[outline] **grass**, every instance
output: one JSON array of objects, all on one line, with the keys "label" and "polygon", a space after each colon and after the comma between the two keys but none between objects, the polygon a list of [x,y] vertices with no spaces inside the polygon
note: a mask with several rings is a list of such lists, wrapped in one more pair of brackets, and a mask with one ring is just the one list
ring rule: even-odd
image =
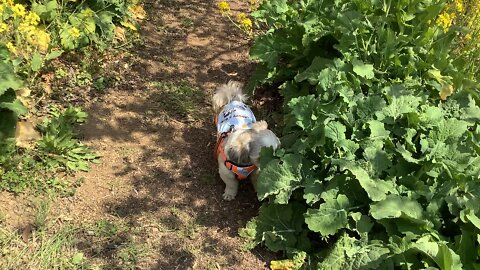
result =
[{"label": "grass", "polygon": [[32,226],[28,226],[22,232],[8,228],[0,221],[0,269],[67,269],[123,269],[127,270],[137,269],[141,259],[149,253],[149,249],[143,244],[135,241],[131,227],[121,219],[115,220],[100,219],[92,223],[62,223],[51,217],[50,208],[53,198],[40,198],[33,201],[36,211]]},{"label": "grass", "polygon": [[191,86],[186,82],[179,82],[159,81],[157,82],[151,82],[149,86],[153,87],[157,90],[150,97],[155,104],[156,109],[167,114],[169,117],[181,120],[196,120],[204,118],[203,114],[201,113],[201,109],[205,107],[205,97],[203,92],[199,89]]}]

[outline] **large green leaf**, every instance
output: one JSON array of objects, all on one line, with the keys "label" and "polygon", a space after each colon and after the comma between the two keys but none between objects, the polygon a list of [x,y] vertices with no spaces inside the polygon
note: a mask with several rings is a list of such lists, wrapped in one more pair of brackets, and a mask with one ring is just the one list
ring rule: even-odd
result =
[{"label": "large green leaf", "polygon": [[275,251],[286,250],[292,248],[303,250],[308,250],[310,246],[310,241],[307,236],[304,227],[303,215],[306,209],[301,204],[295,203],[291,203],[287,205],[267,204],[262,205],[259,210],[259,216],[253,220],[249,221],[246,227],[240,231],[240,235],[257,243],[264,242],[265,244],[270,250]]},{"label": "large green leaf", "polygon": [[21,87],[22,86],[22,82],[18,76],[14,73],[13,68],[10,64],[0,61],[0,96],[1,96],[9,89],[11,89],[15,90]]},{"label": "large green leaf", "polygon": [[377,219],[399,218],[404,217],[412,219],[418,220],[422,219],[423,215],[423,210],[421,206],[417,201],[410,199],[406,197],[402,197],[397,195],[388,195],[384,200],[374,203],[370,207],[370,213],[373,218]]},{"label": "large green leaf", "polygon": [[350,203],[348,199],[345,195],[340,194],[336,199],[326,201],[325,203],[321,204],[319,209],[308,209],[305,215],[305,221],[311,231],[318,232],[323,236],[334,235],[338,230],[346,226],[347,222],[348,211],[348,207],[350,207]]},{"label": "large green leaf", "polygon": [[258,197],[261,201],[269,196],[274,195],[274,202],[282,204],[287,204],[293,191],[301,186],[302,180],[301,172],[302,162],[302,158],[300,155],[292,154],[287,154],[281,159],[276,159],[272,160],[263,168],[257,182],[256,188]]},{"label": "large green leaf", "polygon": [[368,243],[367,241],[357,240],[344,234],[336,242],[334,246],[324,260],[318,265],[317,269],[326,270],[349,270],[372,269],[384,269],[379,267],[388,257],[389,249],[385,247],[380,243],[376,242]]},{"label": "large green leaf", "polygon": [[353,174],[360,184],[363,189],[365,190],[372,201],[380,201],[385,199],[389,193],[396,194],[397,192],[394,183],[387,181],[379,179],[372,179],[364,169],[357,165],[349,161],[341,160],[333,160],[332,163],[340,166],[340,168],[349,170]]}]

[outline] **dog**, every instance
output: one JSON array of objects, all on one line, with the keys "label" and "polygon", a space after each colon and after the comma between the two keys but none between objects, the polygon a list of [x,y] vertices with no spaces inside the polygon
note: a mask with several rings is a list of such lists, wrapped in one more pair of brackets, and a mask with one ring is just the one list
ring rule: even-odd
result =
[{"label": "dog", "polygon": [[251,177],[250,178],[255,187],[259,171],[259,158],[261,148],[266,147],[278,148],[280,141],[276,135],[269,129],[265,121],[257,121],[251,109],[244,103],[247,98],[243,93],[241,83],[234,81],[229,81],[228,83],[220,86],[215,92],[212,99],[212,103],[215,116],[215,122],[217,129],[217,141],[215,149],[215,157],[218,162],[218,166],[219,174],[226,186],[222,199],[229,201],[236,197],[238,190],[239,182]]}]

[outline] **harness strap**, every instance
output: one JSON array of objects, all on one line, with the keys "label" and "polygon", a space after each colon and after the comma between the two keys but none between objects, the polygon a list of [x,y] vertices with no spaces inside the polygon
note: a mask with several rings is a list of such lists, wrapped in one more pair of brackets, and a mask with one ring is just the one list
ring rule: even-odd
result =
[{"label": "harness strap", "polygon": [[236,164],[229,160],[228,159],[225,153],[224,148],[224,141],[227,136],[232,132],[230,131],[231,132],[222,133],[219,137],[216,144],[215,151],[215,158],[217,158],[219,154],[220,155],[226,167],[235,174],[237,180],[243,180],[247,178],[256,168],[257,170],[257,166],[253,164],[246,166],[240,166]]}]

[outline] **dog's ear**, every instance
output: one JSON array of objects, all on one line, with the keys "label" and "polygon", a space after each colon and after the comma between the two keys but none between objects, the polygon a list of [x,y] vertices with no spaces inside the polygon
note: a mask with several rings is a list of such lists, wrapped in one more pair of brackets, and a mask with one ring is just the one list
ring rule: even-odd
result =
[{"label": "dog's ear", "polygon": [[257,122],[256,121],[253,125],[252,123],[252,129],[253,129],[258,132],[262,130],[266,130],[268,127],[268,125],[266,121],[262,120]]}]

